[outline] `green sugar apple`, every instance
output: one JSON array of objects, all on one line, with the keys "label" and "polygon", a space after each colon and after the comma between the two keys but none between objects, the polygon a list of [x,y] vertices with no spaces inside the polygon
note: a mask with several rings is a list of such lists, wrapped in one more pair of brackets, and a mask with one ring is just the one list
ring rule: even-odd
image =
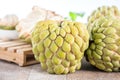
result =
[{"label": "green sugar apple", "polygon": [[41,63],[41,67],[45,70],[50,73],[61,74],[65,74],[75,72],[76,70],[80,69],[81,65],[81,59],[82,59],[84,55],[84,51],[87,49],[89,40],[89,35],[85,25],[81,23],[77,22],[67,21],[61,21],[45,20],[46,21],[42,21],[38,22],[34,29],[32,33],[32,37],[31,39],[33,48],[33,52],[35,56],[36,60],[37,60]]},{"label": "green sugar apple", "polygon": [[91,29],[91,33],[92,41],[91,39],[89,47],[86,51],[85,55],[88,61],[94,66],[101,70],[109,72],[116,71],[120,71],[120,19],[116,19],[116,18],[108,16],[105,16],[100,18],[94,22],[92,27],[94,28]]},{"label": "green sugar apple", "polygon": [[[93,26],[95,20],[99,19],[101,17],[107,16],[111,16],[117,18],[119,18],[120,20],[120,12],[116,6],[110,6],[112,7],[107,6],[104,6],[100,7],[93,11],[93,12],[88,18],[88,23],[87,27],[90,35],[91,35],[91,30]],[[91,36],[90,39],[92,39]]]}]

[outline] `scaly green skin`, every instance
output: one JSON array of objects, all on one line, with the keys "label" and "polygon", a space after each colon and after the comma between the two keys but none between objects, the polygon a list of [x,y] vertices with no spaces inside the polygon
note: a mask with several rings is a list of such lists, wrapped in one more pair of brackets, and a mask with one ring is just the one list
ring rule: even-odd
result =
[{"label": "scaly green skin", "polygon": [[81,60],[84,54],[84,51],[87,49],[88,45],[89,37],[87,29],[85,27],[82,23],[77,22],[63,21],[61,22],[48,20],[46,21],[42,21],[38,22],[35,28],[32,33],[32,38],[33,52],[35,56],[36,60],[38,60],[40,62],[43,69],[48,70],[46,71],[50,73],[61,74],[66,74],[70,72],[74,72],[79,69],[80,69],[81,65]]},{"label": "scaly green skin", "polygon": [[113,17],[102,17],[95,21],[92,27],[93,27],[91,32],[92,36],[92,40],[93,39],[90,43],[89,47],[86,52],[86,57],[91,64],[101,70],[108,71],[108,72],[115,71],[120,71],[120,20],[112,18]]},{"label": "scaly green skin", "polygon": [[0,26],[0,29],[7,30],[15,30],[15,27],[7,26]]},{"label": "scaly green skin", "polygon": [[[88,24],[87,27],[90,35],[91,35],[91,31],[95,20],[99,19],[101,17],[107,16],[111,16],[117,18],[119,18],[120,20],[120,12],[116,6],[108,7],[110,6],[101,6],[103,7],[99,7],[97,10],[93,11],[93,13],[89,16],[88,20]],[[91,36],[90,39],[92,39]]]}]

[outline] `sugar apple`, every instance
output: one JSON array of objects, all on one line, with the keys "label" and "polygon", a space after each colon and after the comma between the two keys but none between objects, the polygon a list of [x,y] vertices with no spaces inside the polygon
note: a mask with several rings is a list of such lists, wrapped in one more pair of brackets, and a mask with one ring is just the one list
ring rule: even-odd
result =
[{"label": "sugar apple", "polygon": [[3,18],[0,19],[0,29],[7,30],[15,30],[15,28],[19,21],[17,16],[13,14],[9,14],[7,15]]},{"label": "sugar apple", "polygon": [[[107,16],[111,16],[117,18],[119,18],[120,20],[120,12],[116,6],[108,7],[110,6],[104,6],[100,7],[98,9],[94,10],[92,14],[88,17],[88,23],[87,27],[90,35],[91,35],[91,30],[93,26],[94,21],[100,18],[100,17]],[[91,36],[90,39],[92,39]]]},{"label": "sugar apple", "polygon": [[120,71],[120,19],[116,19],[112,17],[106,16],[107,17],[102,17],[95,21],[92,27],[93,27],[91,31],[92,39],[90,42],[89,48],[86,51],[85,55],[89,62],[94,66],[101,70],[109,72],[116,71]]},{"label": "sugar apple", "polygon": [[70,72],[76,72],[74,71],[80,69],[81,65],[81,60],[84,55],[84,51],[87,49],[89,40],[89,35],[87,30],[84,24],[77,22],[65,21],[61,21],[45,20],[47,21],[42,21],[38,22],[32,33],[32,38],[31,38],[33,49],[32,49],[36,59],[37,60],[40,62],[43,69],[48,70],[46,71],[50,73],[61,74],[66,74]]}]

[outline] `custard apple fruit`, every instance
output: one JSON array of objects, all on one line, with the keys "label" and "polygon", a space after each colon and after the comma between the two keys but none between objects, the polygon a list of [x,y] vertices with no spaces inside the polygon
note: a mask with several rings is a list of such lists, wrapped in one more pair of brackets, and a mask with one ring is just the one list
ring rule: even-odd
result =
[{"label": "custard apple fruit", "polygon": [[[90,35],[91,35],[91,30],[93,26],[95,20],[99,19],[101,17],[107,16],[111,16],[117,18],[119,18],[120,20],[120,12],[116,6],[108,7],[110,6],[101,6],[103,7],[99,7],[97,10],[93,11],[93,12],[88,18],[88,23],[87,27]],[[91,36],[90,39],[92,39]]]},{"label": "custard apple fruit", "polygon": [[85,55],[89,62],[94,66],[101,70],[109,72],[116,71],[120,71],[120,19],[117,19],[112,17],[106,16],[107,17],[102,17],[95,21],[92,27],[93,27],[91,31],[91,35],[92,39],[90,42],[89,48],[86,51]]},{"label": "custard apple fruit", "polygon": [[45,21],[41,21],[37,23],[32,33],[32,37],[31,39],[33,48],[33,52],[35,56],[36,60],[37,60],[41,63],[41,67],[46,70],[46,71],[50,73],[61,74],[66,74],[70,72],[74,72],[79,69],[80,69],[81,65],[81,59],[82,59],[84,55],[84,51],[87,49],[89,40],[89,35],[85,25],[81,23],[77,22],[65,21],[59,21],[47,20]]},{"label": "custard apple fruit", "polygon": [[0,19],[0,29],[5,30],[15,30],[15,28],[19,21],[17,16],[13,14],[8,14],[10,15],[7,15],[4,17]]}]

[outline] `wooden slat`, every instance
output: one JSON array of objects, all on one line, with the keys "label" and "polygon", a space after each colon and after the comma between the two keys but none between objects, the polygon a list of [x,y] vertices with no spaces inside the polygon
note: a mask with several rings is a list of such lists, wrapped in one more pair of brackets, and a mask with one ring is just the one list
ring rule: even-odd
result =
[{"label": "wooden slat", "polygon": [[5,45],[16,43],[22,42],[24,42],[20,40],[16,40],[14,41],[4,41],[0,42],[0,46]]},{"label": "wooden slat", "polygon": [[32,65],[30,64],[40,63],[38,61],[34,60],[27,62],[26,65]]},{"label": "wooden slat", "polygon": [[16,52],[17,48],[18,49],[28,48],[32,46],[29,44],[25,44],[27,45],[21,45],[8,48],[7,50],[11,52]]},{"label": "wooden slat", "polygon": [[30,55],[32,53],[33,54],[32,52],[32,48],[30,46],[30,48],[18,49],[16,52],[19,54],[23,54],[23,53],[27,54],[29,52]]},{"label": "wooden slat", "polygon": [[21,40],[9,41],[4,41],[0,40],[0,59],[8,61],[13,62],[19,65],[20,66],[22,66],[34,64],[38,63],[34,58],[33,51],[32,53],[32,48],[31,44],[27,44],[27,43]]},{"label": "wooden slat", "polygon": [[12,47],[22,45],[27,43],[14,43],[12,44],[0,46],[0,49],[5,50],[9,47]]},{"label": "wooden slat", "polygon": [[12,61],[15,59],[15,55],[12,53],[10,54],[6,51],[0,51],[0,59]]}]

